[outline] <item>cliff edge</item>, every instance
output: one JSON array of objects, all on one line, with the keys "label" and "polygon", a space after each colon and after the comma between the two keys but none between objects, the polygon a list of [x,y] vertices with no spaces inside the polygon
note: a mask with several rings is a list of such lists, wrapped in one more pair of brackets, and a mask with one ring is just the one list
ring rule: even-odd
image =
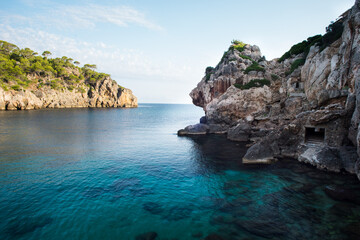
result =
[{"label": "cliff edge", "polygon": [[207,134],[212,133],[226,133],[228,138],[235,141],[252,141],[251,146],[243,159],[243,163],[270,163],[281,157],[293,157],[301,161],[310,163],[321,169],[338,172],[345,171],[360,176],[360,82],[360,39],[359,35],[360,19],[360,0],[356,0],[355,5],[343,14],[326,28],[326,34],[313,36],[295,45],[280,58],[267,61],[261,54],[259,47],[247,44],[234,40],[216,67],[207,67],[203,78],[190,94],[194,104],[203,108],[206,116],[201,119],[199,124],[189,126],[179,131],[177,135]]},{"label": "cliff edge", "polygon": [[86,64],[82,67],[77,66],[81,63],[67,57],[57,58],[49,58],[50,52],[45,50],[41,57],[29,48],[21,49],[15,45],[4,41],[0,41],[0,110],[23,110],[47,108],[71,108],[94,107],[138,107],[137,99],[133,94],[131,90],[121,86],[107,74],[96,72],[96,65]]}]

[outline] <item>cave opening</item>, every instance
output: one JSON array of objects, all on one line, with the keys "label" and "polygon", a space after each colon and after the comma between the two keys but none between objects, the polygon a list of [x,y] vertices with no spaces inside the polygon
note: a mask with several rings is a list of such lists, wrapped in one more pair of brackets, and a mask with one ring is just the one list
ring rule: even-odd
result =
[{"label": "cave opening", "polygon": [[325,139],[325,128],[324,128],[306,127],[305,130],[305,142],[308,143],[323,143]]}]

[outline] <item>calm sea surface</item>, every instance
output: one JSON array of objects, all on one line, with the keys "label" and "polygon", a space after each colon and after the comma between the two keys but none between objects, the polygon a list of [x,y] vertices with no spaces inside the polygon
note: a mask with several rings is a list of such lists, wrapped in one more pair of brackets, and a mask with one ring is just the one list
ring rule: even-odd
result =
[{"label": "calm sea surface", "polygon": [[177,130],[187,125],[196,123],[203,114],[202,109],[189,105],[142,104],[136,109],[72,109],[0,112],[0,239],[134,239],[140,234],[153,231],[158,234],[158,239],[201,239],[213,232],[231,239],[341,239],[348,234],[347,225],[360,221],[360,206],[349,202],[338,202],[331,199],[324,193],[324,188],[329,185],[355,187],[359,185],[358,180],[352,176],[320,172],[311,167],[292,160],[284,160],[270,166],[243,166],[240,161],[246,150],[244,144],[227,141],[224,136],[214,136],[189,138],[176,136]]}]

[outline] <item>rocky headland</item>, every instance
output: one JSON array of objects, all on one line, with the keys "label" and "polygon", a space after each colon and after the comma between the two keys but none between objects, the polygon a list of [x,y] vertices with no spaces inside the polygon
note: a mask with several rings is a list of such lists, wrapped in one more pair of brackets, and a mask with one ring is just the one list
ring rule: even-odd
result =
[{"label": "rocky headland", "polygon": [[56,58],[48,58],[52,54],[45,50],[41,57],[29,48],[21,49],[15,45],[4,41],[0,41],[0,110],[22,110],[52,108],[75,108],[98,107],[118,107],[125,108],[138,107],[137,99],[133,94],[131,90],[121,86],[107,74],[96,72],[96,65],[86,64],[82,67],[76,66],[81,64],[68,57]]},{"label": "rocky headland", "polygon": [[204,109],[206,115],[200,119],[200,123],[179,130],[178,135],[209,134],[226,134],[229,139],[235,141],[249,141],[249,148],[243,159],[243,163],[270,163],[284,157],[291,157],[329,171],[357,174],[360,180],[360,61],[360,0],[356,0],[355,5],[327,27],[326,34],[313,36],[295,45],[280,58],[268,61],[261,55],[260,48],[234,40],[216,67],[207,67],[203,78],[190,94],[194,104]]}]

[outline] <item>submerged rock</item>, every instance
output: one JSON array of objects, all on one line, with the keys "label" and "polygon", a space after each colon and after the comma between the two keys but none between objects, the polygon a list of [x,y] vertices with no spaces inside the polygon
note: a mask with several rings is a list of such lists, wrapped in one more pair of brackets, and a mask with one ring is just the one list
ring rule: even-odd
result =
[{"label": "submerged rock", "polygon": [[226,240],[219,235],[214,233],[212,234],[211,234],[205,237],[203,240]]},{"label": "submerged rock", "polygon": [[158,234],[155,232],[149,232],[136,236],[135,240],[155,240],[157,238]]},{"label": "submerged rock", "polygon": [[152,214],[159,215],[163,213],[164,211],[164,210],[160,204],[153,202],[148,202],[143,204],[143,209],[151,213]]},{"label": "submerged rock", "polygon": [[255,235],[266,238],[271,239],[279,237],[281,237],[287,233],[288,232],[288,228],[284,225],[277,224],[276,222],[272,222],[271,220],[267,221],[259,221],[256,220],[252,221],[237,221],[236,225]]},{"label": "submerged rock", "polygon": [[360,239],[360,222],[354,222],[356,223],[351,223],[346,226],[343,230],[343,232],[349,236],[349,239]]},{"label": "submerged rock", "polygon": [[325,187],[324,191],[328,196],[334,200],[339,201],[343,201],[353,203],[359,205],[360,205],[360,189],[349,189],[338,186],[328,186],[326,187]]}]

